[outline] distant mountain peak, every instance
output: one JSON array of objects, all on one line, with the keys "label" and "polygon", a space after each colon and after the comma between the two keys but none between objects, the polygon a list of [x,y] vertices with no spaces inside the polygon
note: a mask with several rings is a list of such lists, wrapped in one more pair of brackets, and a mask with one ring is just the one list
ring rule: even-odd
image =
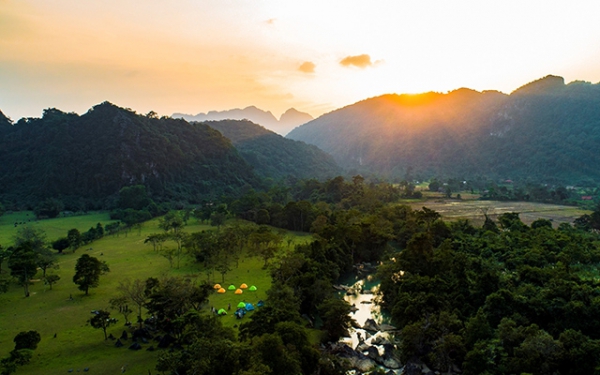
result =
[{"label": "distant mountain peak", "polygon": [[222,111],[210,111],[206,113],[200,113],[193,115],[178,113],[174,113],[171,117],[178,118],[182,118],[188,121],[196,121],[200,122],[207,121],[234,120],[249,120],[264,127],[283,135],[295,127],[303,124],[312,120],[313,118],[310,114],[299,111],[293,108],[288,109],[279,120],[273,115],[271,111],[265,111],[253,105],[242,109],[238,108]]}]

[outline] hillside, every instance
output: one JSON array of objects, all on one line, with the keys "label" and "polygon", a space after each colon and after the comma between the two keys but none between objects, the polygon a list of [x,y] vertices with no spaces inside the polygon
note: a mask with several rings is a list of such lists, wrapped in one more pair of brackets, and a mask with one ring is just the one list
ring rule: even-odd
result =
[{"label": "hillside", "polygon": [[293,108],[288,109],[278,120],[270,111],[265,111],[254,106],[250,106],[243,109],[234,109],[222,111],[210,111],[206,113],[199,113],[195,115],[175,113],[171,116],[174,118],[182,118],[188,121],[196,121],[200,122],[207,121],[234,120],[248,120],[272,130],[282,135],[286,134],[295,127],[313,120],[313,118],[310,114],[298,111]]},{"label": "hillside", "polygon": [[250,166],[243,160],[230,142],[219,133],[205,124],[190,124],[184,120],[176,120],[168,117],[158,118],[151,115],[143,116],[106,102],[92,108],[83,115],[62,112],[56,109],[46,109],[42,118],[26,118],[9,127],[0,125],[3,135],[0,141],[0,200],[6,204],[29,205],[49,197],[61,198],[69,208],[100,206],[106,202],[106,198],[116,193],[124,186],[135,184],[144,184],[156,200],[187,200],[192,202],[235,190],[246,184],[256,185],[258,181]]},{"label": "hillside", "polygon": [[248,120],[207,121],[206,124],[222,133],[226,138],[230,139],[245,160],[255,168],[255,172],[263,177],[282,178],[289,176],[300,178],[330,178],[341,173],[340,169],[331,156],[314,146],[301,142],[287,139]]},{"label": "hillside", "polygon": [[467,89],[459,89],[446,94],[430,93],[415,95],[385,95],[365,100],[324,115],[290,132],[288,138],[312,143],[332,155],[340,165],[366,173],[378,173],[394,176],[404,176],[410,171],[412,176],[423,178],[435,176],[464,177],[484,176],[502,178],[569,182],[592,178],[600,182],[600,155],[594,151],[600,148],[600,85],[581,82],[574,82],[566,85],[561,77],[549,76],[524,86],[508,95],[493,91],[479,92]]}]

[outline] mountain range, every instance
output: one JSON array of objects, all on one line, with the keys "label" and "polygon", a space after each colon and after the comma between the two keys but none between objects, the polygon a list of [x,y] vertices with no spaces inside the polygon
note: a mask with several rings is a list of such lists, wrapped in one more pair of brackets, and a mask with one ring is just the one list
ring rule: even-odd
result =
[{"label": "mountain range", "polygon": [[254,106],[250,106],[243,109],[234,109],[222,111],[211,111],[207,113],[199,113],[194,115],[175,113],[171,116],[174,118],[182,118],[188,121],[196,121],[200,122],[207,121],[230,120],[248,120],[267,128],[279,134],[283,135],[287,134],[290,130],[300,125],[313,120],[313,118],[310,114],[291,108],[281,115],[279,120],[269,111],[264,111]]},{"label": "mountain range", "polygon": [[341,169],[335,162],[332,157],[315,146],[306,143],[285,138],[259,125],[247,120],[223,120],[219,121],[208,121],[204,123],[217,130],[232,142],[246,162],[253,166],[257,174],[262,177],[278,179],[290,176],[303,179],[316,178],[321,179],[332,178],[342,173]]},{"label": "mountain range", "polygon": [[[63,200],[67,209],[86,209],[107,207],[122,187],[143,184],[156,201],[184,201],[195,203],[227,194],[231,195],[247,187],[261,188],[266,177],[277,179],[289,176],[307,177],[309,171],[334,173],[339,170],[331,158],[316,148],[300,142],[289,140],[247,121],[237,122],[235,132],[222,130],[233,128],[225,123],[208,124],[164,117],[159,118],[154,114],[142,115],[107,102],[95,106],[84,114],[66,113],[54,108],[44,110],[42,118],[23,118],[14,124],[0,112],[0,201],[8,207],[29,208],[48,197]],[[251,136],[260,138],[259,143],[266,153],[254,152]],[[240,152],[232,142],[212,127],[218,128],[232,137],[239,146]]]},{"label": "mountain range", "polygon": [[464,88],[446,93],[431,92],[417,95],[391,94],[367,99],[324,115],[291,131],[286,137],[315,145],[333,156],[339,164],[355,173],[375,174],[400,177],[410,176],[419,178],[442,177],[472,178],[478,176],[506,179],[569,183],[600,180],[600,84],[578,81],[565,84],[563,77],[548,76],[523,86],[508,95],[495,91],[480,92]]}]

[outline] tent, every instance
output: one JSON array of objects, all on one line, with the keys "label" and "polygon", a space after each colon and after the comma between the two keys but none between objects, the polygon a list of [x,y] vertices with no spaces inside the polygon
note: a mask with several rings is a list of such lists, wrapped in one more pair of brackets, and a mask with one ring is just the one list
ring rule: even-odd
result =
[{"label": "tent", "polygon": [[240,289],[247,289],[248,288],[247,284],[243,283],[242,285],[241,283]]},{"label": "tent", "polygon": [[245,306],[245,308],[247,311],[251,311],[255,310],[255,308],[251,303],[247,303]]},{"label": "tent", "polygon": [[218,310],[218,315],[226,315],[227,313],[228,312],[224,309],[222,308]]},{"label": "tent", "polygon": [[241,294],[244,292],[240,289],[237,289],[235,292],[235,294]]},{"label": "tent", "polygon": [[229,286],[228,289],[229,290],[236,290],[236,288],[233,284]]},{"label": "tent", "polygon": [[263,300],[259,300],[257,304],[258,307],[262,307],[264,306],[264,302]]},{"label": "tent", "polygon": [[243,308],[238,308],[234,314],[235,315],[237,319],[241,319],[245,314],[246,312]]},{"label": "tent", "polygon": [[223,288],[219,288],[221,289],[217,290],[218,291],[216,292],[221,294],[226,293],[226,290]]},{"label": "tent", "polygon": [[252,291],[256,291],[257,290],[256,286],[252,285],[253,286],[250,286],[249,290]]},{"label": "tent", "polygon": [[245,308],[246,304],[245,302],[240,302],[237,306],[237,308]]},{"label": "tent", "polygon": [[222,288],[220,284],[216,284],[212,287],[216,290],[217,290]]}]

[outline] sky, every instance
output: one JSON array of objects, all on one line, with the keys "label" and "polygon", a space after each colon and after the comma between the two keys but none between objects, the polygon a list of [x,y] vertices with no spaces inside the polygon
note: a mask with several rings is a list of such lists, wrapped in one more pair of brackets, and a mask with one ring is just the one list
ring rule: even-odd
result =
[{"label": "sky", "polygon": [[253,106],[272,111],[277,117],[291,106],[316,116],[370,97],[391,93],[445,92],[464,87],[479,90],[497,90],[508,93],[527,83],[550,74],[562,76],[567,82],[581,80],[596,83],[600,82],[600,1],[505,0],[501,1],[403,0],[303,0],[0,0],[0,110],[14,120],[24,117],[40,117],[44,108],[57,108],[67,112],[85,113],[92,106],[105,101],[143,113],[153,110],[162,116],[176,112],[195,113]]}]

